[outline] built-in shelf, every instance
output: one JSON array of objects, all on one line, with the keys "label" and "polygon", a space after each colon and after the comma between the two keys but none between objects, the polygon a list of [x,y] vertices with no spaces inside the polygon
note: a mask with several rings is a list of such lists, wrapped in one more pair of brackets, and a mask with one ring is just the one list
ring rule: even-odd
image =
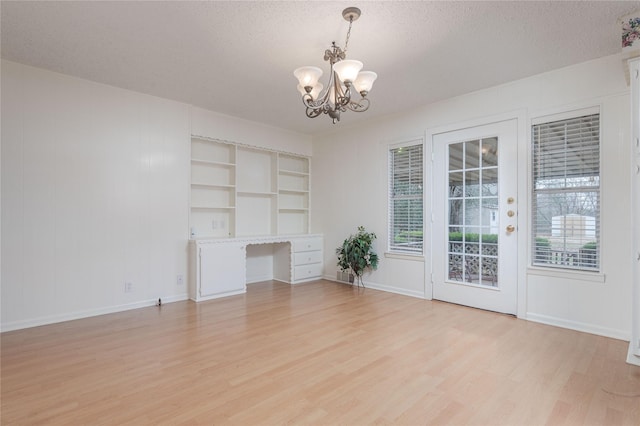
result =
[{"label": "built-in shelf", "polygon": [[279,173],[284,175],[301,176],[308,176],[309,174],[305,172],[301,172],[289,170],[280,169],[279,172]]},{"label": "built-in shelf", "polygon": [[281,212],[306,212],[309,210],[306,208],[282,208],[278,210]]},{"label": "built-in shelf", "polygon": [[192,182],[191,187],[215,188],[235,188],[235,186],[234,185],[220,184],[200,183],[196,183]]},{"label": "built-in shelf", "polygon": [[287,234],[307,234],[309,230],[309,197],[310,167],[309,158],[194,136],[191,145],[191,217],[190,222],[192,238],[207,237],[230,237]]},{"label": "built-in shelf", "polygon": [[196,206],[192,205],[191,208],[193,210],[231,210],[235,209],[235,206]]},{"label": "built-in shelf", "polygon": [[301,194],[307,194],[310,192],[307,190],[289,189],[279,189],[279,193]]},{"label": "built-in shelf", "polygon": [[274,196],[278,194],[274,192],[270,192],[250,191],[237,191],[237,194],[243,196]]},{"label": "built-in shelf", "polygon": [[191,159],[192,164],[197,164],[213,166],[226,167],[235,167],[235,164],[222,162],[213,161],[196,159]]}]

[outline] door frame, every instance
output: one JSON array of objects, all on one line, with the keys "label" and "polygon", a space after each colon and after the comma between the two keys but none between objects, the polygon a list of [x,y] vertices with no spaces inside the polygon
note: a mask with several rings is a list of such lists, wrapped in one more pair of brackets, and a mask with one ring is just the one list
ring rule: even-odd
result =
[{"label": "door frame", "polygon": [[429,179],[425,186],[424,217],[429,219],[424,224],[425,234],[429,236],[424,240],[425,248],[425,298],[429,300],[433,299],[434,264],[433,259],[433,248],[434,244],[433,233],[434,206],[433,202],[435,189],[433,185],[434,175],[433,165],[434,159],[433,140],[436,135],[515,119],[517,124],[517,198],[518,202],[517,227],[519,235],[517,246],[517,283],[516,287],[517,297],[516,317],[521,318],[526,318],[527,294],[526,282],[527,256],[527,249],[530,238],[527,219],[529,215],[529,201],[528,184],[530,177],[526,109],[520,109],[505,113],[461,121],[427,128],[425,135],[425,144],[424,148],[425,164],[424,176]]}]

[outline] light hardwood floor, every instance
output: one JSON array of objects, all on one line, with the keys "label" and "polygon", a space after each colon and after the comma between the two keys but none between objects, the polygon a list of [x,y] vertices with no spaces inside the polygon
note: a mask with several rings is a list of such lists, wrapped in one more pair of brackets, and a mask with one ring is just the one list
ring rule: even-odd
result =
[{"label": "light hardwood floor", "polygon": [[91,425],[198,424],[367,424],[542,425],[549,424],[640,425],[640,368],[624,363],[628,342],[523,321],[504,315],[324,281],[295,286],[272,282],[249,285],[248,294],[199,303],[181,302],[1,334],[1,424]]}]

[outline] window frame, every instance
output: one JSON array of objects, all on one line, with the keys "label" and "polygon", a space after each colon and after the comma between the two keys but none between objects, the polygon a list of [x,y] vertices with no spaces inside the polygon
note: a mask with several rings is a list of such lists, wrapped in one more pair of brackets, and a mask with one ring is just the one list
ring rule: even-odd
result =
[{"label": "window frame", "polygon": [[[425,211],[425,183],[426,161],[425,155],[426,149],[423,138],[416,138],[402,142],[390,144],[386,146],[387,166],[387,255],[423,259],[425,251],[425,221],[424,217]],[[421,183],[422,189],[419,198],[422,208],[422,223],[421,225],[422,237],[419,250],[411,250],[403,249],[393,243],[394,239],[394,231],[393,223],[394,219],[393,210],[395,203],[398,199],[393,197],[393,185],[394,181],[393,168],[393,152],[403,148],[414,148],[419,146],[421,150],[421,162],[420,160],[422,179]],[[418,200],[415,196],[407,199]]]},{"label": "window frame", "polygon": [[[530,203],[529,212],[529,235],[530,240],[528,244],[529,253],[528,272],[534,274],[548,276],[562,276],[579,275],[588,280],[590,276],[597,277],[596,281],[603,281],[604,277],[602,270],[603,261],[602,250],[602,195],[603,181],[602,177],[603,151],[602,147],[603,119],[600,106],[588,107],[537,116],[531,119],[529,123],[529,135],[530,139],[529,152],[529,165],[530,170],[528,174]],[[541,193],[536,190],[535,162],[536,158],[535,149],[534,126],[549,124],[556,122],[575,120],[589,115],[598,115],[598,125],[597,134],[598,142],[597,165],[597,175],[598,185],[593,187],[597,195],[597,209],[595,219],[596,262],[596,267],[585,266],[579,256],[578,265],[545,263],[541,261],[536,262],[536,231],[537,211],[536,194]],[[577,193],[582,191],[571,191],[564,187],[566,193]],[[585,188],[581,190],[586,192]]]}]

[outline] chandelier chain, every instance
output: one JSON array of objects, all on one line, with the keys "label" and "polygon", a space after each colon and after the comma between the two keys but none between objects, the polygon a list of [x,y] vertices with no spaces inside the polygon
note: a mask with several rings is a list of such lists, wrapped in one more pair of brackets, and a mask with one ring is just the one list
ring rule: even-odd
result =
[{"label": "chandelier chain", "polygon": [[353,17],[351,15],[349,21],[349,26],[348,31],[346,37],[345,46],[343,50],[344,53],[346,54],[348,47],[352,25],[353,21]]}]

